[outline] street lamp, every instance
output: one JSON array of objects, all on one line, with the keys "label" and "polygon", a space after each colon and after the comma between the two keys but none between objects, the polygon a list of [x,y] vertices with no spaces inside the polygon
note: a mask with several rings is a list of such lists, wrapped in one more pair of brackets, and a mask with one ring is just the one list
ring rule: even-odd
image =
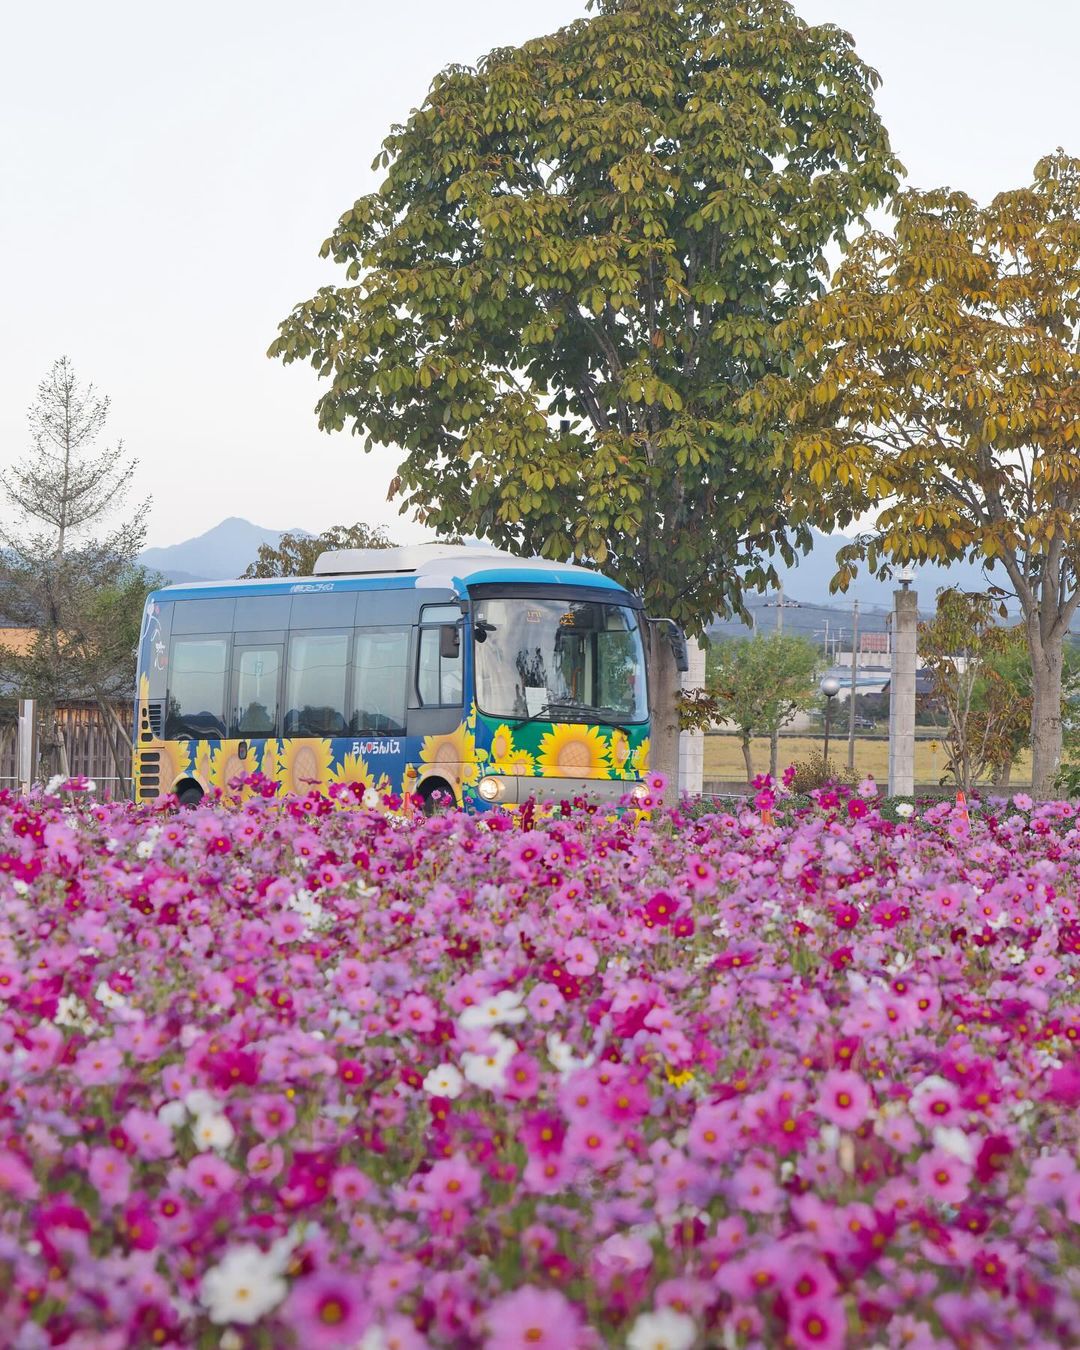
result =
[{"label": "street lamp", "polygon": [[819,689],[826,699],[826,706],[824,724],[824,760],[827,768],[828,758],[831,709],[833,700],[839,692],[840,682],[834,676],[826,675],[820,680]]}]

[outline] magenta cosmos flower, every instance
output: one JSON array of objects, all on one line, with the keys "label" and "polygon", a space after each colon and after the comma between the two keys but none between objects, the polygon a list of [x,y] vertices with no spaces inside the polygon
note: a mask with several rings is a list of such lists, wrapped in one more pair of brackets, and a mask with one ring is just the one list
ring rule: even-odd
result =
[{"label": "magenta cosmos flower", "polygon": [[865,1121],[871,1105],[872,1095],[869,1087],[859,1074],[845,1070],[834,1070],[824,1075],[818,1089],[817,1113],[842,1129],[854,1130]]},{"label": "magenta cosmos flower", "polygon": [[581,1331],[581,1316],[571,1303],[557,1290],[541,1289],[526,1285],[497,1299],[489,1309],[485,1319],[489,1334],[485,1343],[487,1350],[572,1350],[579,1343]]}]

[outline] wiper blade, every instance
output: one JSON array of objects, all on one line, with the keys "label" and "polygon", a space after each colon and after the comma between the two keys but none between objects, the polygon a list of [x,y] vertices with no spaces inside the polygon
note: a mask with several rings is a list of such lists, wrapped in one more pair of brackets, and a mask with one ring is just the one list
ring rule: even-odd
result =
[{"label": "wiper blade", "polygon": [[513,719],[514,727],[520,727],[534,721],[544,719],[546,715],[554,711],[570,711],[578,715],[582,723],[591,723],[625,731],[628,724],[627,719],[617,720],[605,716],[600,710],[588,705],[567,701],[549,701],[527,717]]},{"label": "wiper blade", "polygon": [[575,711],[579,710],[580,705],[565,701],[547,701],[533,713],[526,716],[510,719],[515,727],[520,727],[537,720],[543,720],[548,713],[562,709],[567,709]]}]

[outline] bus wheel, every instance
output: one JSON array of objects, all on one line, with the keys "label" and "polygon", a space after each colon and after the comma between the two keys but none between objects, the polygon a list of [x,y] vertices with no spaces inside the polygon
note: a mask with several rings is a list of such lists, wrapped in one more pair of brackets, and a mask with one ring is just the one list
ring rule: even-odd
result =
[{"label": "bus wheel", "polygon": [[204,795],[203,791],[199,785],[190,781],[179,786],[177,793],[178,804],[182,807],[191,808],[197,807],[201,802]]},{"label": "bus wheel", "polygon": [[420,791],[423,801],[422,808],[424,815],[429,817],[442,812],[456,809],[456,800],[453,790],[444,780],[434,779],[426,781]]}]

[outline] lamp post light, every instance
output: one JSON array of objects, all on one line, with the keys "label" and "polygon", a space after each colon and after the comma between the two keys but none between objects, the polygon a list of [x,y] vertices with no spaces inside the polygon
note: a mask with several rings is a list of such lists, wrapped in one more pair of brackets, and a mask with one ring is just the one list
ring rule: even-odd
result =
[{"label": "lamp post light", "polygon": [[827,768],[828,760],[830,722],[832,702],[840,690],[840,681],[830,675],[826,675],[820,680],[819,689],[826,699],[826,704],[824,724],[824,752],[823,757]]}]

